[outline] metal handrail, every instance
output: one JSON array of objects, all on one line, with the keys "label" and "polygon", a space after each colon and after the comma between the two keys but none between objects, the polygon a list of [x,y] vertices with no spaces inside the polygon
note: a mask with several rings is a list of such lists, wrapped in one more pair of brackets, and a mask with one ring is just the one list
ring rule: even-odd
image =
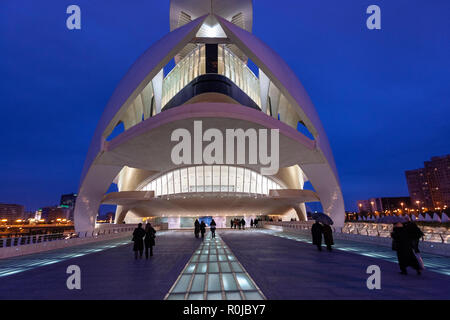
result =
[{"label": "metal handrail", "polygon": [[[77,238],[88,238],[88,231],[83,232],[73,232],[69,234],[60,233],[46,234],[39,234],[17,237],[12,237],[0,238],[0,249],[3,248],[24,246],[32,244],[51,242],[56,241],[67,240]],[[112,233],[115,234],[134,231],[135,225],[129,225],[125,227],[111,228],[108,231],[108,235]],[[96,229],[89,234],[94,238],[99,237],[106,236],[106,228],[104,229]],[[80,235],[84,235],[84,237],[80,237]]]},{"label": "metal handrail", "polygon": [[[392,225],[384,224],[362,223],[352,224],[354,223],[345,223],[341,230],[342,233],[350,234],[354,234],[366,236],[370,236],[369,230],[374,231],[377,237],[384,238],[389,238],[392,230]],[[422,241],[434,242],[441,243],[450,243],[450,234],[448,230],[442,232],[436,231],[427,226],[427,228],[421,227],[421,229],[424,234]],[[266,224],[280,226],[288,228],[296,228],[300,225],[303,230],[310,230],[311,226],[311,222],[294,222],[264,221],[262,222]],[[336,232],[336,228],[333,228],[335,232]]]}]

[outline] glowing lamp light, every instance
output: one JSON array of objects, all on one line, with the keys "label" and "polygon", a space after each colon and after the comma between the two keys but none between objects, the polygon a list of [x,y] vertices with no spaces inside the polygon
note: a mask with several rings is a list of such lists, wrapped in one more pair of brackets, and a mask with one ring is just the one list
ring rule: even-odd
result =
[{"label": "glowing lamp light", "polygon": [[209,26],[205,24],[203,27],[203,30],[208,38],[215,38],[223,36],[223,32],[219,24],[217,24],[213,26]]}]

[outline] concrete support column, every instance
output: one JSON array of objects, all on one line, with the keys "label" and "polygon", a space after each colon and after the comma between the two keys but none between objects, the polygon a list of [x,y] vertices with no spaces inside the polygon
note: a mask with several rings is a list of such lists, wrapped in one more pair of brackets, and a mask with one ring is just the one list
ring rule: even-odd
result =
[{"label": "concrete support column", "polygon": [[115,224],[121,224],[123,223],[126,216],[130,208],[125,206],[117,206],[115,218]]}]

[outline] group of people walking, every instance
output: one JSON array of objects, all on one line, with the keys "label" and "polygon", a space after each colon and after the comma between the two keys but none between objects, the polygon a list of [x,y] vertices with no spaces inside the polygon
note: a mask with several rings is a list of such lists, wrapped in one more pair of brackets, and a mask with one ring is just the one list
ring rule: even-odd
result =
[{"label": "group of people walking", "polygon": [[[419,241],[424,235],[418,226],[413,222],[406,222],[402,223],[398,222],[394,226],[391,236],[393,240],[392,245],[392,250],[396,250],[401,274],[407,275],[407,267],[413,267],[419,276],[424,267],[422,259],[419,253]],[[145,253],[146,259],[153,255],[153,248],[155,245],[156,231],[149,222],[146,225],[144,230],[141,223],[140,222],[134,231],[132,240],[134,243],[133,250],[135,254],[135,259],[142,259],[145,248]],[[327,249],[330,253],[334,244],[333,233],[330,225],[316,221],[312,226],[311,230],[312,236],[312,243],[316,246],[319,251],[322,251],[322,237],[324,241]],[[206,225],[204,221],[199,222],[197,218],[194,223],[194,232],[196,239],[200,237],[203,239],[206,232]],[[245,219],[230,219],[231,228],[245,229]],[[216,222],[212,219],[210,225],[212,238],[215,238]],[[251,219],[250,223],[251,227],[257,227],[258,219]]]},{"label": "group of people walking", "polygon": [[[201,235],[202,240],[203,239],[206,232],[206,225],[204,221],[203,221],[200,223],[197,218],[194,223],[194,234],[196,238],[199,238],[200,233]],[[216,222],[212,218],[210,225],[211,234],[212,238],[215,238]]]},{"label": "group of people walking", "polygon": [[[406,275],[407,273],[407,267],[412,267],[419,276],[424,268],[423,260],[420,255],[419,246],[420,239],[424,236],[423,232],[420,229],[414,222],[409,221],[404,223],[399,222],[394,224],[393,230],[391,234],[392,240],[392,250],[396,251],[401,274]],[[332,251],[332,245],[334,245],[332,228],[327,224],[316,221],[312,226],[311,230],[312,236],[312,241],[319,251],[322,251],[322,237],[328,251]]]},{"label": "group of people walking", "polygon": [[[230,220],[230,228],[233,229],[245,229],[246,223],[245,219],[244,218],[240,219],[236,218]],[[258,219],[256,218],[250,220],[250,227],[252,228],[256,228],[258,223]]]},{"label": "group of people walking", "polygon": [[324,240],[327,250],[331,252],[332,250],[332,245],[334,245],[332,230],[330,226],[326,224],[316,221],[312,226],[311,230],[312,234],[313,245],[316,245],[319,251],[322,251],[322,235]]},{"label": "group of people walking", "polygon": [[245,225],[246,223],[244,219],[239,219],[235,218],[230,220],[230,225],[231,229],[237,229],[237,228],[241,229],[245,229]]},{"label": "group of people walking", "polygon": [[206,232],[206,225],[203,220],[201,223],[200,223],[197,218],[194,223],[194,234],[196,238],[199,238],[199,234],[201,233],[201,236],[203,239]]},{"label": "group of people walking", "polygon": [[133,249],[135,253],[135,259],[141,258],[142,260],[144,249],[145,247],[145,254],[147,260],[149,256],[153,256],[153,246],[155,246],[156,230],[152,227],[150,223],[146,223],[145,231],[142,227],[142,223],[139,223],[137,228],[134,230],[133,235],[132,241],[134,242]]},{"label": "group of people walking", "polygon": [[407,267],[411,267],[416,270],[416,271],[419,276],[424,268],[422,259],[419,253],[419,241],[424,235],[418,226],[413,222],[407,222],[401,223],[399,222],[394,224],[393,231],[391,234],[393,240],[392,245],[392,250],[396,251],[401,274],[406,275],[407,273]]}]

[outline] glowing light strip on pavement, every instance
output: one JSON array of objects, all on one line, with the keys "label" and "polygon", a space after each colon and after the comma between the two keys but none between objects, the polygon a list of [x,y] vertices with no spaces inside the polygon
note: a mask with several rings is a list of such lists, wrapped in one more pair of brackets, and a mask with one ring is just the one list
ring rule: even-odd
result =
[{"label": "glowing light strip on pavement", "polygon": [[[119,239],[115,239],[110,241],[105,240],[88,244],[52,250],[39,253],[3,259],[0,260],[0,278],[27,271],[36,268],[61,262],[66,260],[84,256],[90,254],[125,245],[130,244],[130,239],[125,240],[123,238]],[[166,232],[160,232],[161,234]]]},{"label": "glowing light strip on pavement", "polygon": [[210,232],[197,250],[196,250],[165,298],[165,300],[265,300],[266,298],[261,291],[218,234],[215,239],[211,238]]},{"label": "glowing light strip on pavement", "polygon": [[[338,250],[361,255],[373,258],[376,258],[395,263],[397,263],[397,258],[396,253],[387,247],[352,241],[334,240],[335,244],[334,248]],[[450,276],[450,258],[447,257],[421,253],[424,263],[426,269],[435,272]],[[306,235],[294,235],[272,230],[258,230],[258,232],[291,240],[312,244],[311,238]]]}]

